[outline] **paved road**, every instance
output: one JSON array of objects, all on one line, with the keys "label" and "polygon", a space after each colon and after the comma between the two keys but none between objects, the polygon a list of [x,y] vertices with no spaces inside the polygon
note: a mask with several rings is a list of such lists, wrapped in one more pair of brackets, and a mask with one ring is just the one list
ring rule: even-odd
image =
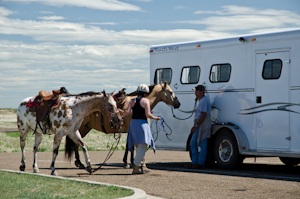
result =
[{"label": "paved road", "polygon": [[[56,165],[57,171],[60,176],[71,178],[76,178],[107,183],[139,188],[151,195],[166,198],[230,198],[300,198],[300,167],[289,168],[282,164],[278,158],[257,158],[255,163],[253,158],[248,158],[239,170],[229,171],[212,168],[201,170],[192,170],[184,169],[183,165],[189,161],[188,152],[176,151],[165,151],[157,150],[155,156],[152,151],[148,151],[146,155],[148,166],[153,172],[143,175],[131,175],[132,169],[122,169],[122,163],[123,151],[116,151],[104,167],[91,175],[87,175],[87,171],[77,169],[74,164],[65,161],[63,151],[58,154]],[[0,169],[19,170],[21,157],[21,153],[0,153]],[[49,152],[38,152],[38,164],[41,173],[50,174],[50,162],[53,154]],[[94,168],[98,167],[101,162],[105,159],[108,151],[94,151],[89,153]],[[33,156],[31,152],[26,152],[27,172],[32,172],[32,166]]]}]

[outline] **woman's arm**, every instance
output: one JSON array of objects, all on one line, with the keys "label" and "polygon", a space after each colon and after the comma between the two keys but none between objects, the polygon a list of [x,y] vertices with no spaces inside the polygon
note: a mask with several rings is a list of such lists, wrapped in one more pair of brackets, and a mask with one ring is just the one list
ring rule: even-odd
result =
[{"label": "woman's arm", "polygon": [[127,109],[123,112],[124,116],[126,116],[130,114],[132,108],[135,104],[136,103],[136,99],[134,98],[135,99],[131,99],[129,102]]},{"label": "woman's arm", "polygon": [[150,103],[150,101],[146,98],[142,98],[140,102],[141,102],[141,106],[145,109],[145,114],[147,118],[152,119],[159,120],[162,118],[160,117],[156,117],[151,114]]}]

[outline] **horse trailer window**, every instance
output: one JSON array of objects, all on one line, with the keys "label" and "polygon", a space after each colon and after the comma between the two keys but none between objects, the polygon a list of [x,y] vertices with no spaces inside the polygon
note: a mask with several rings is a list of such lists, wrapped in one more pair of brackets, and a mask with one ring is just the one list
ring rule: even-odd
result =
[{"label": "horse trailer window", "polygon": [[193,66],[189,67],[183,67],[181,75],[181,83],[184,84],[194,84],[198,83],[200,75],[200,67],[198,66]]},{"label": "horse trailer window", "polygon": [[154,83],[156,84],[160,84],[160,83],[165,81],[169,84],[171,83],[172,75],[172,69],[170,68],[160,68],[162,69],[157,69],[155,72]]},{"label": "horse trailer window", "polygon": [[279,79],[281,74],[282,65],[282,61],[278,59],[274,60],[266,60],[263,67],[263,71],[262,73],[263,79]]},{"label": "horse trailer window", "polygon": [[219,64],[217,65],[212,65],[210,75],[210,80],[212,83],[221,82],[228,82],[230,78],[231,72],[231,65],[229,64]]}]

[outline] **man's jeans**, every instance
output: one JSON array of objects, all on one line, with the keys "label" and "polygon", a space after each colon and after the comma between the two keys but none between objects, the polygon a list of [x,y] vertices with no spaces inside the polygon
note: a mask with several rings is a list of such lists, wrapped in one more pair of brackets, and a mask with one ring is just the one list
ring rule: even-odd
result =
[{"label": "man's jeans", "polygon": [[192,164],[196,164],[205,165],[205,163],[207,152],[207,146],[208,138],[200,141],[200,146],[201,150],[199,153],[198,148],[197,142],[199,126],[194,133],[190,142],[190,143],[192,155]]}]

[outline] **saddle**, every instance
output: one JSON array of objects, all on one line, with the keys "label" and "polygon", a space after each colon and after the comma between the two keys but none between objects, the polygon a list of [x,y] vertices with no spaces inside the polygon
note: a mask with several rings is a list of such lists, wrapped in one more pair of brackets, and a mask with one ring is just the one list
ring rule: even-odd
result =
[{"label": "saddle", "polygon": [[113,97],[117,104],[117,108],[122,109],[124,107],[126,95],[126,91],[125,93],[126,88],[123,88],[123,89],[119,91],[119,92],[114,95],[113,96]]},{"label": "saddle", "polygon": [[[41,129],[42,129],[45,134],[48,128],[50,128],[50,124],[49,113],[52,108],[58,104],[61,94],[65,93],[69,93],[68,92],[65,88],[66,87],[61,87],[60,90],[46,91],[40,91],[33,101],[29,101],[26,106],[27,110],[36,113],[36,123],[37,121],[36,127],[34,133],[36,132],[37,125],[39,125]],[[42,128],[40,123],[42,123],[43,128]]]}]

